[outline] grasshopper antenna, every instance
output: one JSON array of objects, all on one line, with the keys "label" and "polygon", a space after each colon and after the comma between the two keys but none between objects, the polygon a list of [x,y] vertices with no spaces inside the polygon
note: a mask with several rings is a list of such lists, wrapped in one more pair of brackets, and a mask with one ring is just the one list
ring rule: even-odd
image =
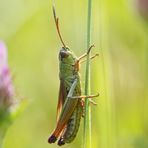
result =
[{"label": "grasshopper antenna", "polygon": [[53,14],[56,26],[57,31],[60,39],[64,47],[66,48],[66,46],[62,38],[59,27],[59,19],[56,15],[55,9],[54,5],[52,6],[53,10]]}]

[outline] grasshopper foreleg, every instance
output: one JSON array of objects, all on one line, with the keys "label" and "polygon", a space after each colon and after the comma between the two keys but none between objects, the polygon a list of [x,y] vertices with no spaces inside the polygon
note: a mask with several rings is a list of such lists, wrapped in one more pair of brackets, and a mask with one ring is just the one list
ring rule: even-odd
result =
[{"label": "grasshopper foreleg", "polygon": [[[98,54],[96,54],[92,56],[91,55],[90,59],[94,59],[96,57],[100,55]],[[81,61],[79,62],[82,63],[86,61],[86,59]]]},{"label": "grasshopper foreleg", "polygon": [[68,98],[73,99],[83,99],[90,98],[94,98],[99,96],[99,93],[95,95],[90,95],[86,96],[88,95],[75,96],[68,96]]},{"label": "grasshopper foreleg", "polygon": [[[79,57],[77,62],[81,62],[82,63],[82,62],[85,62],[86,60],[82,60],[84,58],[89,54],[93,46],[94,47],[94,45],[91,45],[85,54],[85,53]],[[94,59],[96,56],[99,56],[99,54],[96,54],[90,57],[90,59]],[[82,60],[82,61],[81,61]]]},{"label": "grasshopper foreleg", "polygon": [[94,105],[97,105],[97,103],[92,100],[92,98],[100,96],[99,95],[99,93],[95,95],[91,95],[85,96],[87,95],[75,96],[68,96],[70,100],[71,99],[81,99],[82,108],[83,106],[84,108],[84,103],[85,103],[84,99],[89,98],[89,102]]},{"label": "grasshopper foreleg", "polygon": [[93,45],[91,45],[87,51],[87,52],[82,55],[78,58],[78,62],[79,61],[85,57],[89,54],[93,46],[94,48],[94,45]]}]

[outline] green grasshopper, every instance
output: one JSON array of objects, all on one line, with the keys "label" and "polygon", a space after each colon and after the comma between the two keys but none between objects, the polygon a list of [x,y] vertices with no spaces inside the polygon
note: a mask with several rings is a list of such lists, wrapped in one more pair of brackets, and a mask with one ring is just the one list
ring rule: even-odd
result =
[{"label": "green grasshopper", "polygon": [[[99,94],[95,95],[86,96],[81,95],[81,88],[79,70],[79,66],[80,62],[84,62],[81,60],[88,55],[93,46],[93,45],[88,49],[87,53],[86,53],[81,56],[77,58],[73,52],[64,43],[60,33],[59,26],[59,20],[56,16],[56,14],[54,6],[53,7],[53,13],[57,31],[60,39],[63,45],[64,46],[60,49],[59,56],[59,65],[60,73],[59,71],[60,85],[59,96],[58,100],[57,111],[57,124],[55,129],[51,135],[48,140],[49,143],[55,143],[58,138],[58,145],[60,146],[65,144],[66,143],[71,143],[74,139],[75,138],[79,128],[81,117],[83,116],[84,104],[84,99],[87,98],[93,98],[99,96]],[[90,57],[91,59],[97,56],[99,54],[93,55],[95,56]],[[90,102],[94,103],[91,99]]]}]

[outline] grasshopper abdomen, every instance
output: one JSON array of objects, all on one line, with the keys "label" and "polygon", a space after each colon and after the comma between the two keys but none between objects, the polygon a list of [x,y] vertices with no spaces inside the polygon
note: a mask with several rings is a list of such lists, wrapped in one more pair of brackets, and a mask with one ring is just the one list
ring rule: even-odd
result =
[{"label": "grasshopper abdomen", "polygon": [[77,134],[80,124],[81,119],[83,112],[83,107],[82,109],[81,101],[79,100],[75,109],[71,117],[68,122],[66,127],[63,133],[62,134],[62,135],[59,141],[58,140],[58,145],[62,145],[66,143],[71,143],[75,138]]}]

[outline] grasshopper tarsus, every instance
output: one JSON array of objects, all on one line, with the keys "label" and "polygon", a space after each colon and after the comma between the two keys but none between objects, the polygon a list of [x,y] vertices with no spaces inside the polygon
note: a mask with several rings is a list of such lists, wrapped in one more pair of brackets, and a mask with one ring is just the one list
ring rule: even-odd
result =
[{"label": "grasshopper tarsus", "polygon": [[98,53],[94,55],[94,57],[93,56],[90,58],[94,58],[95,57],[100,55]]},{"label": "grasshopper tarsus", "polygon": [[49,143],[55,143],[57,139],[54,135],[53,135],[49,137],[48,142]]},{"label": "grasshopper tarsus", "polygon": [[94,59],[96,57],[100,55],[97,53],[96,54],[90,57],[90,59]]},{"label": "grasshopper tarsus", "polygon": [[89,99],[89,101],[92,105],[96,106],[98,104],[96,102],[91,99]]},{"label": "grasshopper tarsus", "polygon": [[93,47],[95,47],[95,45],[93,43],[89,48],[87,52],[87,56],[88,55]]},{"label": "grasshopper tarsus", "polygon": [[65,144],[65,141],[64,143],[63,138],[60,138],[58,142],[58,145],[61,146]]},{"label": "grasshopper tarsus", "polygon": [[97,97],[101,94],[99,93],[94,96],[95,97]]}]

